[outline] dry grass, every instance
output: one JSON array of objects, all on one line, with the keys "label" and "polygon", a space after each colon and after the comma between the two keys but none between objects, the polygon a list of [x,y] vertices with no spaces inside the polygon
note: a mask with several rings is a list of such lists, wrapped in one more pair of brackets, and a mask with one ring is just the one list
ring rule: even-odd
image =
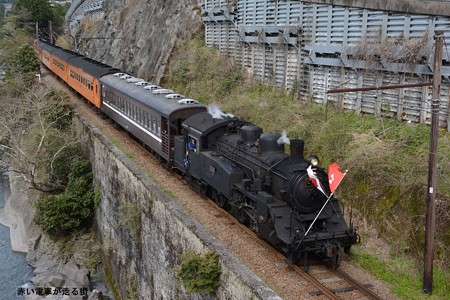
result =
[{"label": "dry grass", "polygon": [[[407,253],[418,259],[423,255],[425,201],[427,175],[429,127],[420,125],[409,126],[391,119],[384,119],[367,116],[362,117],[347,111],[343,112],[297,100],[295,96],[283,90],[267,87],[261,84],[256,84],[245,78],[241,69],[233,67],[233,63],[219,55],[218,51],[204,47],[203,42],[198,39],[191,39],[172,58],[164,84],[192,98],[196,98],[205,103],[217,103],[225,112],[230,112],[260,126],[266,131],[287,131],[289,139],[300,138],[305,140],[305,155],[316,154],[320,157],[324,166],[334,161],[338,162],[342,169],[349,169],[348,175],[338,190],[338,195],[346,205],[350,205],[362,214],[362,220],[377,229],[377,235],[389,243],[394,255]],[[440,165],[438,178],[436,215],[439,219],[436,223],[436,262],[441,266],[450,266],[450,259],[445,253],[450,253],[450,217],[448,212],[450,204],[450,168],[445,168],[450,162],[450,137],[443,132],[440,138],[439,159]]]}]

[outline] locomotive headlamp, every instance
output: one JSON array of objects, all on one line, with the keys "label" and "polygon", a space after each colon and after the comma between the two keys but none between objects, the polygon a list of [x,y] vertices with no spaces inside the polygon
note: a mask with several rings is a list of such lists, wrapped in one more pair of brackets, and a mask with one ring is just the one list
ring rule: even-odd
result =
[{"label": "locomotive headlamp", "polygon": [[307,162],[314,167],[318,166],[320,162],[317,156],[313,155],[314,156],[311,156],[307,158]]}]

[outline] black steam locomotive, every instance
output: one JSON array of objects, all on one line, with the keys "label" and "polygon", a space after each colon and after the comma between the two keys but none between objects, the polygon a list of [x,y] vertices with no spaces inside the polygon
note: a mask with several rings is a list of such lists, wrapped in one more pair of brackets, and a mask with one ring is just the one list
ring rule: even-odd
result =
[{"label": "black steam locomotive", "polygon": [[293,263],[302,260],[306,263],[310,253],[318,254],[323,258],[331,258],[334,264],[338,262],[339,249],[349,252],[351,246],[358,241],[358,236],[352,227],[347,226],[337,199],[331,197],[329,203],[324,207],[327,197],[313,185],[307,173],[307,168],[311,165],[315,176],[321,181],[326,192],[330,194],[327,174],[318,164],[317,157],[303,158],[303,140],[291,141],[290,155],[285,154],[283,143],[278,142],[281,136],[278,132],[263,133],[260,127],[238,119],[229,117],[220,119],[214,118],[206,111],[192,116],[182,123],[184,135],[176,137],[175,144],[174,165],[200,190],[212,198],[219,206],[227,209],[242,223],[247,225],[260,237],[268,242],[287,256],[288,262]]},{"label": "black steam locomotive", "polygon": [[199,190],[213,199],[219,206],[227,209],[242,223],[247,225],[262,238],[287,255],[289,263],[295,262],[302,258],[306,261],[308,253],[315,253],[327,258],[334,258],[336,263],[341,248],[348,252],[358,238],[354,229],[346,224],[337,200],[333,197],[328,198],[314,186],[307,172],[309,168],[323,185],[324,192],[330,195],[327,174],[319,165],[316,156],[305,160],[303,156],[303,141],[291,141],[291,156],[285,154],[284,145],[277,142],[280,137],[279,133],[265,133],[257,126],[230,116],[222,118],[212,117],[205,105],[145,81],[136,83],[131,76],[111,67],[42,41],[36,40],[35,47],[43,64],[78,93],[93,104],[100,113],[108,117],[138,139],[155,153],[167,166],[178,170]]}]

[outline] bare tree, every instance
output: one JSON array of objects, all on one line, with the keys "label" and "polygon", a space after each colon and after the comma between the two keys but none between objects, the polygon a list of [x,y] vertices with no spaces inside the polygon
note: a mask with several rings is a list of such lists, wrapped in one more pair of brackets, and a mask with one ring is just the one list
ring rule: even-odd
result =
[{"label": "bare tree", "polygon": [[55,179],[54,163],[64,150],[77,145],[80,141],[76,136],[70,125],[71,121],[71,113],[67,103],[67,95],[61,92],[55,92],[48,86],[44,84],[34,84],[29,88],[20,79],[15,81],[15,85],[7,87],[0,95],[0,152],[0,166],[5,167],[23,176],[26,181],[30,183],[31,187],[37,190],[45,192],[61,192],[66,187]]}]

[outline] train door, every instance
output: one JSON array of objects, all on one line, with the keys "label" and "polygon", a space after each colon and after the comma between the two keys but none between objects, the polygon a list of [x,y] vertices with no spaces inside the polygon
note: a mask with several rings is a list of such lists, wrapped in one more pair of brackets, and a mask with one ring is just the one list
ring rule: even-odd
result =
[{"label": "train door", "polygon": [[190,135],[189,134],[186,140],[186,159],[187,165],[189,172],[193,177],[198,178],[200,177],[200,165],[199,147],[199,143],[198,139]]},{"label": "train door", "polygon": [[164,158],[169,162],[171,161],[171,157],[169,157],[169,149],[171,149],[171,145],[169,128],[167,119],[165,117],[161,117],[161,121],[159,130],[161,135],[161,150]]},{"label": "train door", "polygon": [[93,89],[94,101],[97,107],[100,109],[101,105],[101,97],[99,87],[98,89],[99,83],[97,78],[94,78],[93,83]]}]

